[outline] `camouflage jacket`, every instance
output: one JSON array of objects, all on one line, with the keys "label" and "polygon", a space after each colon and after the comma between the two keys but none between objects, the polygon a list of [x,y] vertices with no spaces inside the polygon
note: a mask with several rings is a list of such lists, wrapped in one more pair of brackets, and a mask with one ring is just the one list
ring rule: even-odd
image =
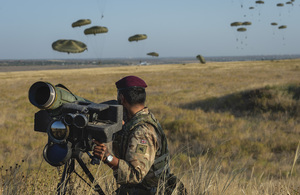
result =
[{"label": "camouflage jacket", "polygon": [[122,130],[115,136],[113,143],[113,152],[119,159],[119,164],[118,168],[114,173],[117,183],[124,187],[132,187],[141,186],[147,189],[157,187],[159,179],[169,173],[169,155],[166,137],[158,121],[154,118],[153,114],[148,111],[148,107],[135,114],[133,118],[124,125]]}]

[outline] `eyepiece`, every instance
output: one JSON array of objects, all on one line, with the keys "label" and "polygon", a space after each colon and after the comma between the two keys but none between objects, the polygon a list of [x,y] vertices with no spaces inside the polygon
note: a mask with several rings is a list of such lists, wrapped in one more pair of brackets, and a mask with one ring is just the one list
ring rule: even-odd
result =
[{"label": "eyepiece", "polygon": [[84,128],[88,123],[88,119],[85,115],[81,114],[79,114],[75,116],[74,119],[74,125],[79,128]]},{"label": "eyepiece", "polygon": [[56,167],[64,165],[71,157],[72,155],[72,150],[71,145],[70,143],[66,144],[52,144],[48,143],[45,147],[43,152],[43,156],[46,161],[47,162],[51,165]]},{"label": "eyepiece", "polygon": [[71,113],[69,113],[65,115],[64,120],[65,124],[70,126],[71,125],[73,124],[74,119],[75,115]]},{"label": "eyepiece", "polygon": [[43,82],[40,81],[35,83],[30,87],[29,92],[29,101],[35,106],[41,109],[46,109],[50,107],[53,103],[55,100],[56,94],[55,89],[51,84],[44,82]]},{"label": "eyepiece", "polygon": [[51,122],[49,129],[48,130],[48,135],[52,142],[53,141],[55,143],[64,143],[69,135],[70,130],[69,130],[68,126],[65,125],[62,121],[58,120]]}]

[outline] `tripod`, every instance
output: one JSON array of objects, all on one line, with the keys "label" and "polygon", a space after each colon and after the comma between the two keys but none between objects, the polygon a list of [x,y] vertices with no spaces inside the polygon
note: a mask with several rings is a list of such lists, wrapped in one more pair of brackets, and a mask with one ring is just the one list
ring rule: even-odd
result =
[{"label": "tripod", "polygon": [[[80,155],[76,155],[75,157],[70,159],[69,161],[65,163],[64,170],[61,179],[60,183],[58,183],[57,191],[57,195],[64,195],[66,194],[67,186],[70,180],[70,176],[73,172],[83,180],[85,181],[81,176],[76,173],[75,168],[75,160],[77,161],[89,179],[93,186],[94,180],[94,177],[89,170],[85,164],[79,156]],[[105,195],[105,194],[101,188],[100,185],[97,184],[92,188],[101,195]],[[92,187],[91,185],[90,185],[86,182],[88,185]]]}]

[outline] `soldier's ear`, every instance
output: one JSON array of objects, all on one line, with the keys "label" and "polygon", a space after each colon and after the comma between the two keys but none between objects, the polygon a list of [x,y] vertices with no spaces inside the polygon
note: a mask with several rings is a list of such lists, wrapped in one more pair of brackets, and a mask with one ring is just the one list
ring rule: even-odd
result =
[{"label": "soldier's ear", "polygon": [[118,104],[123,105],[124,100],[124,96],[118,91],[117,98]]},{"label": "soldier's ear", "polygon": [[127,102],[124,96],[122,95],[124,94],[118,94],[121,96],[119,96],[121,104],[124,105],[125,103],[126,102]]}]

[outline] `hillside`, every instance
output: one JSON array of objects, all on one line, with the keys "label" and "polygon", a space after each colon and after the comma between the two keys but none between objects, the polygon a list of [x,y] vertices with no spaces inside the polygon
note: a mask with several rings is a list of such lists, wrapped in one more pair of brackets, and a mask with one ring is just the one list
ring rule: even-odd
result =
[{"label": "hillside", "polygon": [[[43,192],[49,193],[55,190],[62,167],[59,172],[44,161],[42,155],[43,148],[47,142],[47,134],[33,131],[33,118],[38,109],[31,105],[28,100],[28,90],[35,81],[45,81],[55,84],[61,83],[69,88],[75,94],[97,103],[116,98],[115,82],[124,76],[135,75],[144,79],[148,83],[147,94],[147,105],[160,121],[167,135],[172,159],[171,170],[180,176],[191,194],[219,194],[225,191],[229,194],[267,194],[300,193],[300,182],[299,178],[300,168],[299,150],[300,140],[300,59],[294,60],[229,62],[210,62],[204,65],[196,63],[186,64],[172,64],[141,66],[108,67],[80,69],[0,72],[0,89],[1,93],[0,102],[1,109],[0,122],[0,160],[1,172],[0,183],[6,194],[14,192],[19,194],[21,189],[26,189],[28,194]],[[78,193],[86,189],[84,183],[78,184],[78,179],[73,181]],[[104,172],[111,177],[111,173],[103,166]],[[52,177],[47,184],[45,176]],[[88,165],[94,170],[98,171],[95,166]],[[107,179],[99,176],[100,181]],[[108,189],[114,188],[112,184]]]}]

